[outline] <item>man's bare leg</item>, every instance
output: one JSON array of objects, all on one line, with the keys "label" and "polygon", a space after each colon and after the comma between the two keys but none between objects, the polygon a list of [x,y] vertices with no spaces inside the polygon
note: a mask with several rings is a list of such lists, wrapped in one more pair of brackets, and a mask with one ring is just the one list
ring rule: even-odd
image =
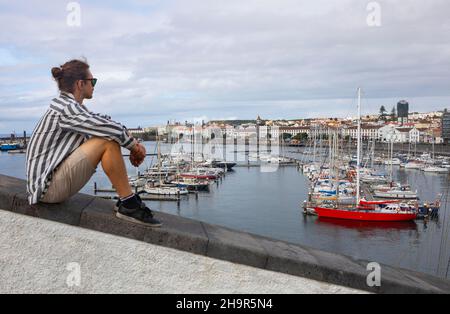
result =
[{"label": "man's bare leg", "polygon": [[95,137],[90,139],[80,146],[80,147],[91,163],[95,168],[101,162],[104,171],[116,190],[119,197],[124,198],[132,194],[133,192],[129,184],[127,172],[119,144],[117,142]]},{"label": "man's bare leg", "polygon": [[[111,182],[114,186],[120,198],[122,199],[132,195],[133,193],[128,181],[127,173],[120,146],[114,141],[110,141],[100,138],[92,138],[79,147],[86,155],[89,161],[96,167],[101,162],[104,170]],[[163,224],[159,220],[155,219],[151,210],[145,206],[145,208],[141,205],[144,203],[136,203],[141,200],[135,197],[131,197],[124,201],[117,210],[116,217],[130,222],[152,227],[159,227]],[[125,202],[129,202],[130,207],[126,206]]]}]

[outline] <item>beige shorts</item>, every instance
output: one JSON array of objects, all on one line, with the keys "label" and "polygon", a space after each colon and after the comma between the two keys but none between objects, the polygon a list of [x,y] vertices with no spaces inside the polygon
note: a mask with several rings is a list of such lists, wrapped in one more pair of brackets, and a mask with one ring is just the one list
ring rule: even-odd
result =
[{"label": "beige shorts", "polygon": [[51,182],[47,191],[41,200],[41,202],[48,203],[60,203],[79,192],[90,179],[95,172],[96,168],[91,163],[83,151],[79,147],[61,163],[54,172]]}]

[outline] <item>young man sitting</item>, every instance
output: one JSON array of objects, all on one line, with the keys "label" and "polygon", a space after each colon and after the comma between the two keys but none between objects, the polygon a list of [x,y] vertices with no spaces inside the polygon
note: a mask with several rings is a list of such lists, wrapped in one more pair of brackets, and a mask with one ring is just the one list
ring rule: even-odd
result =
[{"label": "young man sitting", "polygon": [[59,67],[52,68],[52,74],[58,85],[61,94],[52,100],[48,109],[35,128],[29,143],[27,151],[27,188],[30,204],[42,203],[59,203],[69,198],[78,192],[90,179],[99,163],[101,163],[104,171],[115,188],[120,199],[118,203],[117,217],[132,222],[154,227],[158,227],[162,224],[155,219],[152,212],[132,190],[129,184],[127,172],[121,151],[121,146],[130,150],[130,162],[137,167],[144,161],[146,154],[145,148],[132,137],[123,125],[112,120],[109,116],[97,114],[89,111],[83,103],[83,99],[91,99],[97,79],[91,74],[88,63],[78,60],[72,60]]}]

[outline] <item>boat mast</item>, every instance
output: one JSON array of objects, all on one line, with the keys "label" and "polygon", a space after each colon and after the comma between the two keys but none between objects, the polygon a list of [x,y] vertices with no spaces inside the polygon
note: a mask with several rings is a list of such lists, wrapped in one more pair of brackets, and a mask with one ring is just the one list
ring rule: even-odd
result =
[{"label": "boat mast", "polygon": [[433,133],[432,142],[432,153],[433,155],[432,154],[433,164],[435,161],[435,138]]},{"label": "boat mast", "polygon": [[161,169],[161,157],[160,142],[160,138],[158,133],[157,138],[157,150],[158,164],[159,182],[159,186],[160,188],[162,184]]},{"label": "boat mast", "polygon": [[358,206],[360,199],[360,155],[361,135],[361,88],[358,88],[358,118],[357,122],[358,126],[357,131],[357,174],[356,172],[357,178],[356,186],[357,190],[356,201],[356,206]]},{"label": "boat mast", "polygon": [[371,169],[375,168],[374,167],[375,150],[375,140],[373,137],[372,142],[372,147],[371,162]]},{"label": "boat mast", "polygon": [[393,180],[393,159],[394,157],[393,152],[394,140],[394,136],[392,136],[391,140],[390,157],[390,181],[392,184]]},{"label": "boat mast", "polygon": [[313,161],[314,165],[316,161],[316,150],[317,144],[316,140],[317,134],[317,128],[315,125],[314,130],[314,148]]}]

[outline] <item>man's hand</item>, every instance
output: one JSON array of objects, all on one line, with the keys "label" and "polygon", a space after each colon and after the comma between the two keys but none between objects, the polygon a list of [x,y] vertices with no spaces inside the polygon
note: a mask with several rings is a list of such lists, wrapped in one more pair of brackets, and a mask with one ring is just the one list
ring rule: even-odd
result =
[{"label": "man's hand", "polygon": [[133,147],[130,152],[130,161],[133,166],[136,167],[140,166],[144,160],[146,156],[146,150],[144,146],[139,143],[136,143]]}]

